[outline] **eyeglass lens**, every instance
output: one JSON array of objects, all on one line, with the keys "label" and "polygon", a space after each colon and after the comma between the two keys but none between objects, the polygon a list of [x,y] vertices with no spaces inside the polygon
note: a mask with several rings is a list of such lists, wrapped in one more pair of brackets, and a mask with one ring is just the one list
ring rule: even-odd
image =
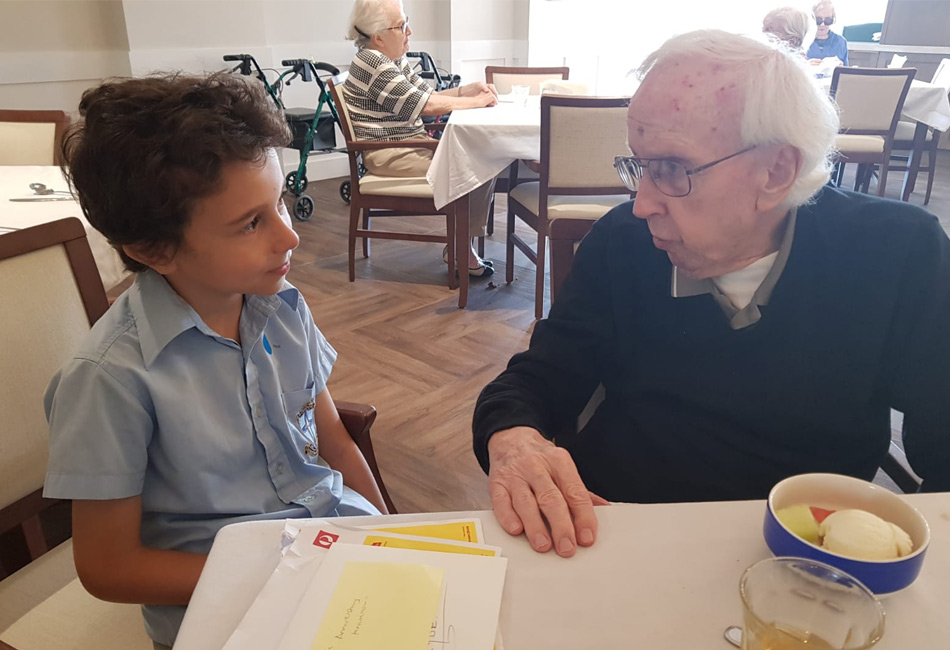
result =
[{"label": "eyeglass lens", "polygon": [[835,20],[833,17],[824,18],[816,17],[816,24],[819,25],[825,24],[823,25],[829,26],[833,24]]}]

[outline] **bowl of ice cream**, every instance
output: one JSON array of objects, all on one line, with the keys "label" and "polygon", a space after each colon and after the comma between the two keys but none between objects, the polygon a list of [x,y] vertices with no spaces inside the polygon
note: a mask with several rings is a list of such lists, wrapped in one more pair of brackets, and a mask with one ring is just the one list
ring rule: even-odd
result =
[{"label": "bowl of ice cream", "polygon": [[901,590],[913,583],[920,571],[930,540],[930,529],[924,517],[902,497],[882,487],[856,478],[834,474],[804,474],[790,477],[776,484],[769,494],[763,529],[766,544],[776,556],[802,557],[826,563],[842,570],[858,579],[878,596]]}]

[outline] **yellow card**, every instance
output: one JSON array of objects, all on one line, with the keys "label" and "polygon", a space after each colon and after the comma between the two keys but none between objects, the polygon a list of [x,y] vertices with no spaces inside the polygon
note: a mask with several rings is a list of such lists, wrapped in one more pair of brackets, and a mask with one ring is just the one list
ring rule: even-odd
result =
[{"label": "yellow card", "polygon": [[346,561],[310,650],[417,650],[427,647],[430,631],[437,614],[441,595],[444,572],[442,568],[420,564],[385,562],[369,562]]},{"label": "yellow card", "polygon": [[498,555],[497,550],[490,548],[477,548],[466,546],[421,540],[415,540],[375,535],[367,535],[362,544],[368,546],[378,546],[419,550],[477,555],[494,557]]},{"label": "yellow card", "polygon": [[414,524],[378,527],[374,526],[369,529],[381,532],[389,532],[408,535],[474,543],[480,543],[475,521],[467,521],[459,520],[457,521],[422,524]]}]

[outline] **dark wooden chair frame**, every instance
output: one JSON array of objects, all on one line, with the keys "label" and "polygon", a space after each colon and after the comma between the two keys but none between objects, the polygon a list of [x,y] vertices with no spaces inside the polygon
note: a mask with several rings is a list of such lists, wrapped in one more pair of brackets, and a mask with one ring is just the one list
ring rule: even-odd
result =
[{"label": "dark wooden chair frame", "polygon": [[[451,203],[440,210],[435,207],[433,199],[384,195],[365,195],[360,192],[360,154],[367,151],[415,148],[436,151],[438,140],[423,141],[381,142],[353,140],[350,135],[349,116],[344,108],[342,95],[338,87],[345,81],[347,73],[343,73],[327,81],[340,118],[349,160],[351,189],[348,247],[349,281],[355,281],[355,261],[356,239],[361,238],[363,242],[363,256],[368,257],[370,253],[369,240],[373,238],[442,243],[447,245],[448,263],[448,287],[452,289],[459,288],[459,307],[464,308],[467,303],[468,284],[467,253],[457,260],[457,251],[465,251],[458,242],[462,237],[457,231],[456,203]],[[423,216],[444,215],[446,224],[446,235],[439,235],[370,229],[371,217]],[[445,124],[429,124],[426,129],[443,129]],[[469,232],[466,220],[465,233]]]},{"label": "dark wooden chair frame", "polygon": [[22,110],[0,109],[0,122],[43,123],[54,123],[53,164],[60,165],[62,158],[61,147],[64,135],[70,121],[68,114],[61,110]]},{"label": "dark wooden chair frame", "polygon": [[[535,292],[535,317],[539,319],[543,316],[543,300],[546,254],[545,249],[550,223],[547,216],[549,196],[586,196],[630,194],[630,190],[621,183],[618,176],[616,185],[597,187],[565,187],[551,186],[548,181],[550,165],[551,147],[550,118],[552,107],[614,108],[628,105],[629,98],[619,97],[603,98],[556,95],[546,95],[541,97],[541,142],[539,206],[537,215],[513,198],[509,197],[506,242],[506,283],[514,280],[513,249],[517,248],[536,265]],[[515,232],[515,218],[520,219],[538,233],[533,250],[529,243]]]},{"label": "dark wooden chair frame", "polygon": [[840,185],[845,163],[858,163],[858,169],[855,181],[855,191],[862,187],[864,192],[868,191],[874,166],[880,164],[880,172],[878,184],[878,195],[884,197],[890,158],[897,126],[908,90],[917,72],[916,68],[885,69],[871,68],[851,68],[839,67],[834,70],[831,87],[829,93],[832,99],[836,97],[841,76],[905,77],[905,82],[890,125],[887,130],[871,129],[844,129],[840,133],[851,135],[870,135],[884,137],[884,147],[882,153],[870,152],[837,152],[835,158],[838,168],[835,181]]}]

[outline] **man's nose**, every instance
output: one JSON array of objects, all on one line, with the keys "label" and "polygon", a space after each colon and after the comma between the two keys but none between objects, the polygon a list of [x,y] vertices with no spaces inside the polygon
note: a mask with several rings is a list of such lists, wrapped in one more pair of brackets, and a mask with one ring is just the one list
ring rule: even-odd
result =
[{"label": "man's nose", "polygon": [[664,211],[664,202],[667,197],[658,190],[649,173],[644,173],[638,184],[638,188],[633,207],[633,213],[635,217],[645,219]]}]

